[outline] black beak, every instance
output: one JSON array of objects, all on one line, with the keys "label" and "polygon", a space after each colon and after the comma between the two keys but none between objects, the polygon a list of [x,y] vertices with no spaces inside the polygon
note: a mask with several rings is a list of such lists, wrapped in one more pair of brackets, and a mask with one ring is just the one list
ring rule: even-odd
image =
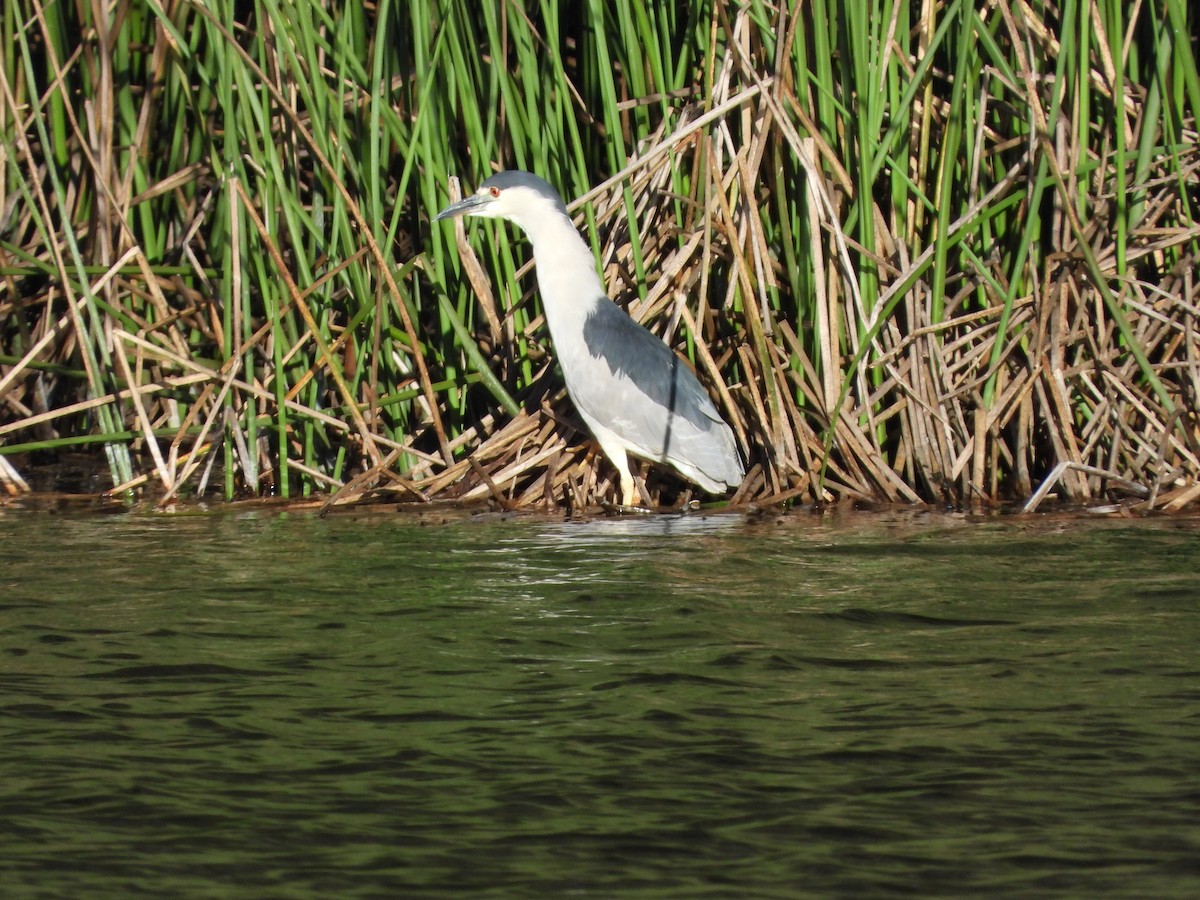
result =
[{"label": "black beak", "polygon": [[435,215],[432,221],[436,222],[443,219],[468,215],[485,205],[492,199],[489,194],[476,194],[469,196],[447,207]]}]

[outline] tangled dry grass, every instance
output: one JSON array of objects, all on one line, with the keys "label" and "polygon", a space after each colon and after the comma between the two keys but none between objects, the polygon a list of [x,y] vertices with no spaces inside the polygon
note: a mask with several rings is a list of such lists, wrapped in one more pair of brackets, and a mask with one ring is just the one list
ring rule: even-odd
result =
[{"label": "tangled dry grass", "polygon": [[[1098,27],[1088,48],[1072,46],[1054,8],[991,2],[954,33],[931,6],[911,23],[873,23],[872,63],[856,58],[834,71],[813,53],[838,32],[780,6],[766,22],[734,4],[717,3],[701,21],[693,70],[677,85],[635,79],[638,36],[611,32],[610,97],[582,57],[596,48],[534,16],[505,24],[510,56],[532,69],[520,42],[572,50],[517,78],[558,78],[561,121],[583,121],[585,134],[520,135],[513,118],[489,159],[575,159],[549,178],[567,186],[604,166],[578,164],[590,132],[622,150],[610,176],[569,205],[593,240],[612,297],[689,359],[732,425],[750,466],[733,502],[932,501],[967,508],[1056,497],[1174,511],[1200,500],[1200,373],[1196,121],[1185,101],[1195,82],[1194,58],[1163,43],[1150,6],[1117,34]],[[147,19],[140,92],[120,83],[112,56],[134,12],[128,3],[58,59],[45,6],[24,3],[26,42],[0,83],[5,162],[0,276],[0,482],[19,491],[21,464],[79,446],[103,449],[115,492],[145,490],[162,500],[211,491],[218,475],[226,495],[326,491],[343,503],[374,496],[491,501],[509,508],[589,506],[613,497],[615,477],[579,425],[545,345],[526,250],[493,230],[457,231],[453,247],[429,229],[458,140],[463,98],[439,99],[421,78],[449,77],[405,59],[391,83],[351,78],[324,43],[310,59],[286,22],[224,22],[185,1]],[[242,123],[233,113],[253,95],[199,82],[188,65],[221,48],[229,82],[254,85],[264,109]],[[393,201],[352,160],[389,152],[369,142],[371,128],[390,136],[401,189]],[[688,502],[690,489],[668,474],[644,467],[646,495],[661,505]],[[1156,85],[1146,47],[1171,55],[1179,85]],[[423,113],[438,120],[439,150],[412,151]],[[89,82],[91,97],[63,96],[53,86]],[[189,109],[181,132],[160,121]],[[181,44],[186,22],[206,35]],[[485,96],[464,69],[465,94]]]}]

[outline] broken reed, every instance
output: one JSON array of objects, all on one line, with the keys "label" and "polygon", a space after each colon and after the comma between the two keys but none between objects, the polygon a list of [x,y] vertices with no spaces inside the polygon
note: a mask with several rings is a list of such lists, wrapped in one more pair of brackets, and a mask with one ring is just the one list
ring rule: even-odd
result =
[{"label": "broken reed", "polygon": [[[507,505],[589,504],[612,493],[613,472],[589,450],[551,363],[522,243],[505,227],[429,228],[453,173],[471,190],[495,163],[545,174],[573,202],[615,298],[691,360],[737,432],[752,468],[739,500],[858,498],[966,503],[1029,495],[1039,483],[1083,500],[1117,486],[1153,505],[1183,505],[1197,497],[1197,179],[1195,22],[1184,0],[1124,3],[789,4],[729,3],[449,4],[256,3],[68,4],[21,0],[3,12],[0,111],[5,166],[0,211],[0,455],[102,446],[117,490],[148,485],[165,498],[220,489],[224,495],[394,489],[404,498],[491,497]],[[651,472],[650,496],[673,501],[680,482]],[[9,457],[0,481],[20,479]]]}]

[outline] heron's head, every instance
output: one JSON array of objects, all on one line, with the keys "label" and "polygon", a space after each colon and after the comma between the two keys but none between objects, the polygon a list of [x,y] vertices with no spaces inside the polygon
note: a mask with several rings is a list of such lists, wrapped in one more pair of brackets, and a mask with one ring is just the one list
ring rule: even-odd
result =
[{"label": "heron's head", "polygon": [[567,216],[565,205],[553,187],[543,179],[530,173],[521,171],[503,171],[486,179],[475,193],[444,209],[435,216],[433,221],[460,216],[474,216],[507,219],[527,229],[541,217],[557,214]]}]

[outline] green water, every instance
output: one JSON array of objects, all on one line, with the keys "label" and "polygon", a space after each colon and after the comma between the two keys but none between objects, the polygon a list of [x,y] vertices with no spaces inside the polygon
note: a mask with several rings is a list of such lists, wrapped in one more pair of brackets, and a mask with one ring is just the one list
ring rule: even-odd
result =
[{"label": "green water", "polygon": [[481,520],[424,527],[401,515],[318,519],[295,513],[80,517],[0,510],[0,892],[5,897],[545,897],[1200,896],[1200,531],[1195,523],[977,522],[938,516],[748,523],[737,517],[589,521]]}]

